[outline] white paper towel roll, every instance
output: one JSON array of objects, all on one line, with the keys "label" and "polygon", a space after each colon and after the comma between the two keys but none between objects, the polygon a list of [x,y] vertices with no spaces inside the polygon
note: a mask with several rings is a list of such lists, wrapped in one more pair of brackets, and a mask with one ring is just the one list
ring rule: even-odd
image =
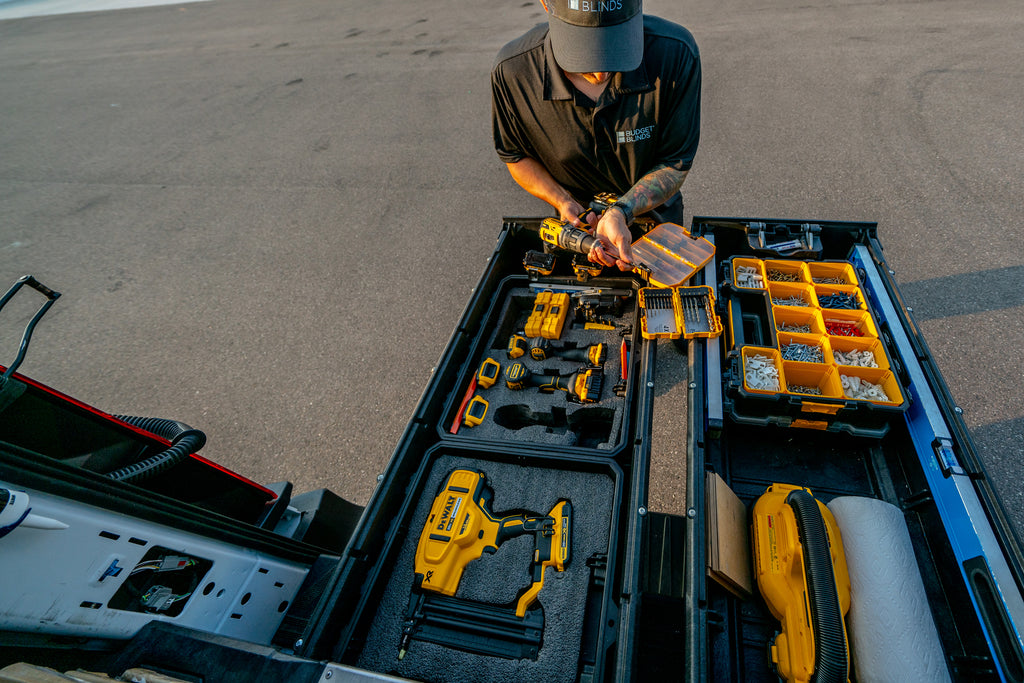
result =
[{"label": "white paper towel roll", "polygon": [[863,682],[935,683],[950,680],[945,658],[916,561],[911,539],[901,509],[880,500],[861,497],[839,497],[828,503],[841,533],[851,582],[851,605],[847,620],[852,660],[857,680]]}]

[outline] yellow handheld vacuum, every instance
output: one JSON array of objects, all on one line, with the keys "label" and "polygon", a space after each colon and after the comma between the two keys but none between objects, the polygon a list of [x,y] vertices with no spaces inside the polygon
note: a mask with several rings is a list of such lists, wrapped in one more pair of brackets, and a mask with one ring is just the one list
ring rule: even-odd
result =
[{"label": "yellow handheld vacuum", "polygon": [[769,656],[777,674],[790,683],[845,683],[849,678],[849,649],[844,617],[850,607],[850,582],[840,534],[832,514],[807,488],[777,483],[770,486],[754,505],[752,522],[755,572],[759,589],[770,611],[781,623],[781,630],[769,645]]}]

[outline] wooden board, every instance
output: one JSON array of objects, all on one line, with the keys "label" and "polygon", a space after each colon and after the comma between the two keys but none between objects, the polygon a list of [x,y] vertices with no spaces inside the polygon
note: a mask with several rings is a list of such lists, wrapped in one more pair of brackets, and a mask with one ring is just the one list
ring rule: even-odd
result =
[{"label": "wooden board", "polygon": [[705,489],[707,508],[707,575],[741,599],[749,599],[753,593],[753,577],[751,561],[750,536],[746,506],[717,473],[707,472]]}]

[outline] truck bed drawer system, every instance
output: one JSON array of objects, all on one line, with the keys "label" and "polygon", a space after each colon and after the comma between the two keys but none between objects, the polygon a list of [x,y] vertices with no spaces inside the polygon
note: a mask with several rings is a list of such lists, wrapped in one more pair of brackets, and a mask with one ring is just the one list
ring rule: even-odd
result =
[{"label": "truck bed drawer system", "polygon": [[[176,524],[213,544],[202,562],[167,548],[164,555],[212,576],[219,571],[217,538],[228,532],[240,557],[260,552],[293,562],[295,577],[276,579],[273,622],[245,613],[246,623],[278,623],[277,632],[252,643],[228,628],[195,627],[176,615],[197,612],[191,591],[126,642],[95,643],[110,652],[109,672],[143,664],[181,675],[225,681],[328,681],[336,673],[352,680],[499,681],[776,681],[782,672],[794,680],[869,679],[983,681],[1024,681],[1022,552],[924,340],[905,309],[871,223],[694,217],[691,234],[715,245],[714,257],[680,288],[663,288],[623,274],[604,276],[572,269],[570,257],[540,253],[539,218],[506,218],[495,250],[352,534],[325,530],[324,516],[305,523],[317,532],[275,541],[271,531],[288,501],[281,496],[256,527],[221,516],[205,524],[200,501],[168,505],[161,488],[139,503],[169,529]],[[647,510],[656,363],[687,363],[688,401],[673,418],[687,424],[684,516]],[[131,517],[120,500],[135,490],[71,468],[12,446],[3,483],[96,505]],[[28,395],[63,404],[67,398],[32,382]],[[770,491],[787,493],[785,505],[754,507]],[[753,558],[719,566],[724,547]],[[107,424],[108,416],[73,403],[86,420]],[[93,602],[89,608],[117,617],[124,607]],[[5,656],[22,635],[0,633]],[[246,484],[245,489],[274,502],[278,493]],[[139,570],[164,566],[144,557]],[[211,581],[200,594],[218,598]],[[906,637],[887,635],[894,622]]]},{"label": "truck bed drawer system", "polygon": [[[757,592],[743,600],[706,577],[705,472],[717,472],[748,508],[775,482],[807,487],[823,503],[850,496],[886,502],[901,510],[949,673],[953,680],[1024,679],[1017,625],[1021,619],[1019,550],[923,341],[904,311],[883,259],[873,224],[697,218],[693,231],[716,243],[716,257],[687,285],[715,304],[722,335],[693,335],[680,354],[645,338],[650,290],[623,278],[579,282],[565,271],[528,279],[521,273],[523,253],[536,248],[536,219],[507,219],[492,257],[353,542],[333,615],[340,627],[329,655],[346,664],[423,680],[526,678],[533,680],[777,680],[767,651],[780,627]],[[598,536],[574,550],[569,571],[547,571],[551,586],[562,580],[579,585],[574,598],[538,593],[545,620],[537,658],[507,659],[413,642],[407,660],[393,657],[413,570],[409,557],[444,462],[451,457],[481,470],[498,469],[511,498],[502,507],[546,508],[557,495],[600,498],[605,504],[574,509],[573,543],[585,532]],[[502,376],[514,362],[512,336],[524,332],[542,291],[567,292],[562,303],[572,309],[556,347],[607,346],[603,393],[594,402],[580,402],[556,388],[513,391],[499,379],[484,389],[469,386],[488,357],[499,363]],[[689,408],[677,417],[688,422],[687,517],[647,513],[646,501],[655,362],[688,362],[690,374]],[[783,382],[776,391],[753,391],[743,373],[748,347],[774,355]],[[587,287],[623,295],[606,326],[587,326],[575,301]],[[519,343],[518,359],[537,374],[570,375],[582,362],[530,355],[540,334]],[[452,430],[460,405],[475,393],[489,404],[482,422]],[[846,391],[852,375],[886,392],[872,397]],[[818,357],[783,358],[791,343],[820,351]],[[737,281],[736,265],[751,267],[762,279]],[[508,602],[513,596],[496,585],[491,602]],[[626,388],[616,394],[608,389],[621,378],[624,359]],[[526,502],[542,480],[548,497]],[[620,357],[616,349],[624,339],[630,353]],[[769,248],[780,241],[789,242],[784,253]],[[882,368],[855,366],[864,358]],[[334,632],[325,620],[321,637]]]}]

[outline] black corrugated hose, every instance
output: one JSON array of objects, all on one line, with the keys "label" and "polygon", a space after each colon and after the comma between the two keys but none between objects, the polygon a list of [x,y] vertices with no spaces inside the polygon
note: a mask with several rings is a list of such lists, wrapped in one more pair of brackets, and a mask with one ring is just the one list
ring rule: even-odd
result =
[{"label": "black corrugated hose", "polygon": [[843,618],[841,613],[825,523],[815,498],[805,491],[797,489],[788,494],[786,501],[792,508],[802,542],[815,647],[815,669],[811,681],[815,683],[846,683],[849,673],[849,657]]},{"label": "black corrugated hose", "polygon": [[189,455],[201,449],[206,442],[206,437],[204,433],[178,421],[160,418],[115,415],[116,418],[132,426],[145,430],[169,440],[172,444],[169,448],[146,459],[119,469],[107,474],[110,479],[129,483],[136,483],[166,470],[175,465]]}]

